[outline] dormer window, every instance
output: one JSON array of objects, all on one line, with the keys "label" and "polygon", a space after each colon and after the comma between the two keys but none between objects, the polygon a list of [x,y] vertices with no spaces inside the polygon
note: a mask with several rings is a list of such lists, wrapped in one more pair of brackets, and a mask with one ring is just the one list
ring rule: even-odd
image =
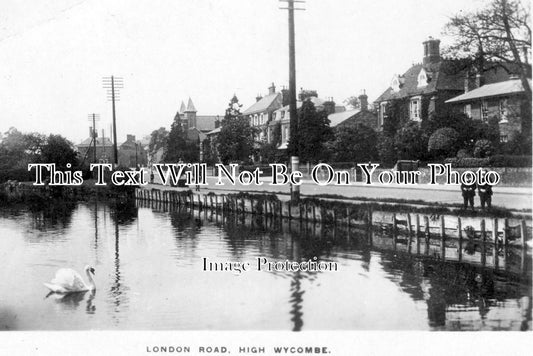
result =
[{"label": "dormer window", "polygon": [[419,74],[417,79],[418,83],[417,87],[419,88],[427,85],[429,81],[429,77],[426,71],[422,68]]},{"label": "dormer window", "polygon": [[400,89],[401,84],[400,77],[399,75],[395,75],[392,80],[391,83],[391,88],[394,90],[392,91],[398,92]]}]

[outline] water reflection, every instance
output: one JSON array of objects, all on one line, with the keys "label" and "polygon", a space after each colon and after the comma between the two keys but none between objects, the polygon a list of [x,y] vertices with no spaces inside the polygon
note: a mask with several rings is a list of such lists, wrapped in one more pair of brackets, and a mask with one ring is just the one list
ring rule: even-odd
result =
[{"label": "water reflection", "polygon": [[[473,254],[454,260],[454,256],[468,246],[468,240],[454,252],[455,246],[446,245],[445,260],[440,245],[422,236],[392,236],[390,228],[374,229],[369,226],[324,226],[317,223],[283,220],[279,218],[173,208],[163,205],[153,208],[137,207],[134,202],[109,204],[95,201],[59,209],[54,212],[67,218],[43,218],[43,225],[27,226],[26,221],[51,213],[34,210],[0,212],[3,251],[14,251],[13,257],[3,253],[2,258],[9,257],[7,275],[20,274],[33,285],[40,284],[53,268],[96,260],[98,293],[83,293],[65,296],[48,296],[54,303],[43,303],[43,295],[16,285],[12,279],[0,280],[0,290],[9,290],[15,285],[0,311],[1,327],[5,329],[53,329],[71,327],[86,329],[90,328],[145,329],[280,329],[297,331],[311,329],[376,329],[483,330],[531,330],[531,257],[511,246],[502,249],[487,247],[485,264],[480,256],[481,246],[475,247]],[[225,261],[254,261],[259,256],[274,261],[332,261],[340,264],[337,272],[296,271],[251,272],[238,275],[202,272],[197,263],[204,257]],[[61,240],[36,238],[43,230],[61,236]],[[49,306],[54,309],[39,313],[36,321],[35,311]],[[396,317],[401,323],[393,324]],[[494,254],[500,259],[496,264]]]},{"label": "water reflection", "polygon": [[84,291],[72,293],[64,294],[57,293],[51,292],[46,295],[44,299],[50,299],[56,302],[62,309],[67,310],[75,310],[79,308],[82,301],[83,301],[87,298],[85,305],[85,310],[87,314],[94,314],[96,310],[96,306],[92,304],[96,294],[95,290],[90,291]]}]

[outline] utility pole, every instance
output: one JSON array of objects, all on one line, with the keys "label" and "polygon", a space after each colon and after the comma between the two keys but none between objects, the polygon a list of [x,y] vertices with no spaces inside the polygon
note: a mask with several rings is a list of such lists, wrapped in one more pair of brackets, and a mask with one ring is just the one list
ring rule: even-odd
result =
[{"label": "utility pole", "polygon": [[88,115],[89,120],[93,120],[92,121],[91,138],[93,143],[94,152],[93,157],[94,163],[97,163],[96,145],[97,141],[97,136],[98,136],[95,124],[95,121],[99,121],[101,119],[100,118],[99,114],[94,114],[94,113]]},{"label": "utility pole", "polygon": [[[288,10],[288,21],[289,43],[289,102],[290,128],[291,136],[294,138],[299,128],[297,114],[296,95],[296,76],[295,53],[295,35],[294,14],[294,10],[306,10],[303,8],[295,8],[293,3],[305,3],[305,0],[278,0],[287,3],[288,7],[279,9]],[[299,160],[298,143],[291,145],[293,156],[291,156],[291,173],[299,169]],[[291,200],[298,203],[300,196],[300,189],[299,185],[291,186]]]},{"label": "utility pole", "polygon": [[115,102],[120,99],[118,89],[123,89],[123,78],[112,76],[103,78],[103,86],[107,91],[107,99],[112,102],[113,134],[113,146],[114,158],[113,163],[118,166],[118,153],[117,142],[116,125],[116,121]]}]

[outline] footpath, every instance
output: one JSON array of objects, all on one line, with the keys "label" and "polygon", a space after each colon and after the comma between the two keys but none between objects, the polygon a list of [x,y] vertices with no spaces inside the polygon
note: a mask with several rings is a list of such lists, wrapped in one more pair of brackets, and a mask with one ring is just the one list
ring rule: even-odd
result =
[{"label": "footpath", "polygon": [[[388,185],[376,184],[369,185],[359,182],[348,185],[333,185],[321,186],[310,180],[303,180],[300,189],[301,195],[306,197],[319,196],[337,200],[358,200],[372,200],[377,202],[395,200],[401,204],[409,204],[409,202],[419,205],[445,204],[452,205],[462,205],[463,201],[459,185],[432,185],[426,184],[406,185],[392,184]],[[291,185],[271,185],[269,179],[261,178],[262,185],[251,184],[247,185],[238,184],[233,185],[226,179],[222,180],[223,185],[217,185],[217,177],[207,177],[207,185],[200,187],[199,193],[205,194],[210,192],[231,193],[243,192],[276,194],[282,200],[289,200],[291,192]],[[494,194],[492,198],[493,206],[518,211],[526,209],[531,210],[532,202],[532,187],[502,187],[494,186]],[[169,189],[182,190],[189,189],[196,193],[196,186],[192,185],[184,188],[173,187],[169,185],[156,184],[147,184],[143,189],[156,189],[165,190]],[[479,198],[475,197],[475,205],[479,208]]]}]

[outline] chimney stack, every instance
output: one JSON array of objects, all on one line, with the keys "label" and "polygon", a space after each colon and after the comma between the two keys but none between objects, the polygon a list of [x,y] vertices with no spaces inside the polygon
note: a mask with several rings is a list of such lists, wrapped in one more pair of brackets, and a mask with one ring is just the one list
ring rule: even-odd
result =
[{"label": "chimney stack", "polygon": [[424,50],[423,65],[431,64],[434,63],[438,63],[440,60],[440,40],[438,39],[434,39],[430,36],[427,40],[423,42]]},{"label": "chimney stack", "polygon": [[262,99],[262,96],[259,94],[257,94],[256,98],[256,102],[257,102]]},{"label": "chimney stack", "polygon": [[368,109],[368,97],[365,90],[363,90],[363,93],[358,97],[360,104],[360,110],[363,111],[367,111]]},{"label": "chimney stack", "polygon": [[269,90],[269,94],[274,94],[276,89],[275,85],[274,84],[273,82],[272,85],[268,88]]},{"label": "chimney stack", "polygon": [[477,72],[475,80],[475,84],[476,88],[478,88],[484,85],[484,76]]}]

